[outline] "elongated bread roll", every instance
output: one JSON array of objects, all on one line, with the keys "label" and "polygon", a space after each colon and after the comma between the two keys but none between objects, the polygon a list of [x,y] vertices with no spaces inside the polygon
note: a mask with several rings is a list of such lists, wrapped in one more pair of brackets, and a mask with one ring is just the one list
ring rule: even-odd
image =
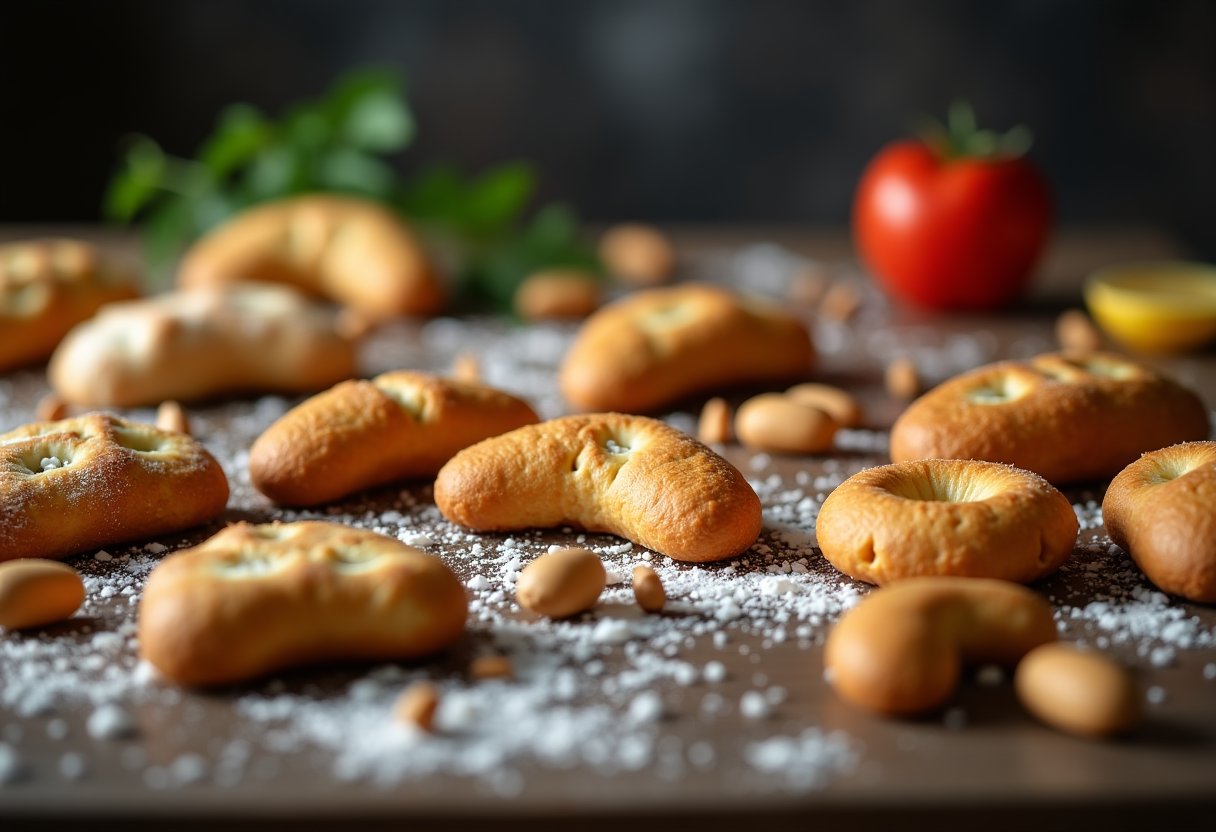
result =
[{"label": "elongated bread roll", "polygon": [[52,386],[66,401],[89,407],[132,407],[157,405],[166,400],[195,401],[224,394],[251,392],[303,393],[321,389],[356,374],[356,342],[338,333],[334,310],[311,301],[290,287],[265,284],[245,284],[237,286],[211,287],[109,305],[99,315],[70,332],[53,355],[47,373]]},{"label": "elongated bread roll", "polygon": [[257,489],[277,502],[294,505],[311,505],[331,501],[360,490],[398,480],[433,476],[458,451],[484,439],[538,421],[530,405],[510,395],[479,384],[440,378],[420,372],[400,371],[381,374],[370,381],[349,380],[306,401],[284,415],[256,440],[251,450],[249,465],[252,482]]},{"label": "elongated bread roll", "polygon": [[1143,453],[1185,441],[1208,438],[1208,416],[1196,394],[1147,367],[1105,353],[1058,353],[1039,356],[1027,362],[1006,361],[982,367],[947,381],[913,403],[896,421],[890,436],[891,459],[896,462],[938,458],[978,459],[1005,463],[1036,472],[1056,485],[1112,477]]},{"label": "elongated bread roll", "polygon": [[302,522],[289,524],[233,525],[196,547],[169,556],[152,571],[141,599],[138,632],[141,655],[167,677],[182,684],[204,686],[234,683],[297,665],[356,659],[410,659],[428,655],[451,645],[464,631],[468,603],[461,582],[440,559],[385,536],[333,523]]},{"label": "elongated bread roll", "polygon": [[563,396],[576,407],[591,411],[649,412],[693,394],[740,384],[805,377],[813,364],[813,350],[808,331],[799,320],[762,301],[740,298],[724,288],[688,283],[677,287],[641,291],[600,309],[587,320],[559,369],[559,383]]}]

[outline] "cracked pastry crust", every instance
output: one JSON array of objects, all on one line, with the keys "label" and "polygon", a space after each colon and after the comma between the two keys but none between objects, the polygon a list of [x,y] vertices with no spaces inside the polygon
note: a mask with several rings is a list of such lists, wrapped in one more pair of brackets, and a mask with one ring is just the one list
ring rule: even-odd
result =
[{"label": "cracked pastry crust", "polygon": [[85,550],[131,540],[144,539],[195,526],[215,518],[224,510],[229,494],[228,482],[219,464],[197,441],[188,436],[96,412],[68,420],[31,424],[0,436],[0,562],[16,558],[61,558]]},{"label": "cracked pastry crust", "polygon": [[96,317],[73,330],[55,352],[48,367],[48,380],[64,400],[88,407],[126,407],[155,406],[168,399],[191,402],[237,392],[303,393],[321,389],[356,374],[356,341],[338,332],[336,312],[312,301],[289,287],[266,284],[244,284],[179,292],[106,306]]},{"label": "cracked pastry crust", "polygon": [[0,372],[47,359],[70,329],[95,314],[105,304],[138,296],[133,277],[106,261],[91,244],[69,239],[44,239],[0,245]]},{"label": "cracked pastry crust", "polygon": [[329,661],[416,658],[440,651],[462,636],[467,615],[467,601],[463,585],[442,560],[388,537],[334,523],[300,522],[267,525],[233,524],[200,545],[166,557],[150,574],[140,604],[138,634],[141,656],[171,680],[185,685],[210,686],[239,682],[289,667]]},{"label": "cracked pastry crust", "polygon": [[694,439],[660,421],[644,417],[609,413],[569,416],[525,427],[479,443],[456,454],[440,471],[433,491],[442,514],[454,523],[480,531],[501,531],[534,527],[575,526],[589,531],[613,533],[678,560],[693,562],[717,561],[737,555],[754,543],[761,529],[761,502],[740,472],[730,463]]},{"label": "cracked pastry crust", "polygon": [[968,460],[922,460],[872,468],[853,475],[833,491],[824,502],[817,519],[816,534],[825,558],[847,575],[879,585],[917,576],[947,576],[1001,579],[1025,584],[1055,572],[1073,551],[1080,525],[1068,499],[1040,476],[1002,464]]},{"label": "cracked pastry crust", "polygon": [[1208,439],[1208,418],[1203,403],[1193,392],[1148,368],[1112,354],[1065,352],[1041,355],[1027,362],[1007,361],[981,367],[947,381],[915,401],[898,419],[891,431],[890,452],[893,462],[941,458],[986,460],[1005,463],[1036,472],[1056,485],[1113,477],[1142,453],[1185,441]]},{"label": "cracked pastry crust", "polygon": [[559,369],[559,386],[564,397],[575,407],[590,411],[649,412],[693,394],[741,384],[800,378],[809,374],[814,355],[808,331],[800,321],[769,304],[739,297],[726,289],[702,284],[687,284],[676,287],[641,291],[600,309],[586,321]]},{"label": "cracked pastry crust", "polygon": [[539,420],[529,404],[504,392],[475,383],[450,380],[411,370],[385,373],[371,380],[349,380],[304,402],[280,418],[255,441],[250,453],[249,468],[253,486],[276,502],[292,505],[314,505],[335,500],[352,493],[397,480],[433,477],[448,460],[460,450],[482,440]]}]

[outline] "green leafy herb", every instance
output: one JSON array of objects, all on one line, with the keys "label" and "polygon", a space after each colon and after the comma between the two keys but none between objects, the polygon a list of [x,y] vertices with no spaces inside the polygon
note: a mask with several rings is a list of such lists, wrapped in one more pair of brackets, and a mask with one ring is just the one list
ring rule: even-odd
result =
[{"label": "green leafy herb", "polygon": [[508,306],[515,287],[533,270],[557,265],[578,266],[598,274],[598,263],[580,236],[573,215],[561,205],[544,208],[528,223],[522,219],[535,191],[535,173],[527,163],[507,163],[475,177],[443,164],[427,167],[406,182],[384,157],[406,149],[414,138],[416,127],[398,76],[389,72],[362,69],[342,77],[321,99],[296,103],[276,120],[247,104],[234,104],[221,112],[214,132],[203,142],[194,160],[171,156],[149,137],[136,135],[130,141],[104,198],[104,216],[119,223],[144,222],[149,259],[158,282],[167,282],[171,265],[192,241],[237,212],[263,201],[314,191],[339,192],[382,201],[452,248],[459,261],[462,294],[468,302]]}]

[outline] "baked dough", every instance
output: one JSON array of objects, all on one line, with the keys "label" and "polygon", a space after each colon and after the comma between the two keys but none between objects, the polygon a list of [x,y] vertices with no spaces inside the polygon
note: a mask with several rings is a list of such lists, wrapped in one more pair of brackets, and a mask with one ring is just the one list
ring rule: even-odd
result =
[{"label": "baked dough", "polygon": [[225,507],[229,492],[227,480],[218,462],[193,438],[109,415],[96,413],[62,421],[37,423],[0,435],[0,561],[18,558],[60,558],[92,548],[156,536],[201,524],[218,516]]},{"label": "baked dough", "polygon": [[195,686],[231,684],[297,665],[353,659],[410,659],[432,654],[450,645],[462,635],[467,615],[467,598],[458,577],[438,558],[384,536],[333,523],[301,522],[288,524],[232,525],[198,546],[166,557],[150,574],[140,603],[138,636],[141,656],[172,681]]},{"label": "baked dough", "polygon": [[807,375],[813,363],[813,350],[807,329],[799,320],[762,301],[740,298],[726,289],[700,284],[687,284],[676,287],[641,291],[600,309],[585,322],[559,369],[559,385],[563,396],[575,407],[590,411],[616,411],[638,413],[653,411],[693,394],[741,384],[793,379]]},{"label": "baked dough", "polygon": [[443,306],[443,292],[430,261],[407,225],[387,208],[371,201],[346,196],[311,194],[266,203],[242,212],[201,239],[185,254],[177,278],[182,287],[214,286],[247,281],[285,282],[355,309],[375,320],[396,316],[433,314]]},{"label": "baked dough", "polygon": [[44,239],[0,245],[0,373],[21,366],[46,360],[71,328],[95,314],[104,304],[137,297],[134,278],[102,257],[91,244],[69,239]]},{"label": "baked dough", "polygon": [[1112,477],[1144,452],[1185,441],[1208,439],[1209,425],[1204,405],[1194,393],[1147,367],[1107,353],[1064,353],[1043,354],[1027,362],[1008,361],[982,367],[947,381],[913,403],[897,420],[891,432],[890,449],[893,462],[938,458],[980,459],[1006,463],[1035,472],[1057,485]]},{"label": "baked dough", "polygon": [[968,460],[924,460],[871,468],[852,476],[830,493],[817,516],[816,534],[825,558],[847,575],[877,585],[918,576],[955,576],[1000,579],[1025,583],[1055,572],[1074,550],[1079,524],[1068,499],[1038,475],[1001,464]]},{"label": "baked dough", "polygon": [[1104,522],[1112,540],[1127,552],[1150,580],[1162,590],[1202,603],[1216,603],[1216,442],[1207,441],[1181,444],[1146,454],[1123,470],[1110,484],[1103,502]]},{"label": "baked dough", "polygon": [[595,532],[608,532],[681,561],[699,562],[721,560],[738,554],[755,542],[761,528],[761,505],[758,497],[738,470],[701,443],[656,419],[610,413],[565,417],[521,428],[469,447],[455,455],[440,471],[433,490],[437,506],[449,521],[483,532],[569,525]]},{"label": "baked dough", "polygon": [[317,391],[356,374],[356,342],[338,333],[336,312],[311,301],[290,287],[265,284],[245,284],[221,287],[209,287],[107,306],[98,316],[74,329],[56,350],[47,370],[50,383],[65,400],[85,407],[133,407],[157,405],[166,400],[196,401],[231,393],[299,393]]},{"label": "baked dough", "polygon": [[249,467],[253,486],[276,502],[294,505],[313,505],[335,500],[354,492],[393,481],[434,476],[457,451],[482,440],[539,420],[527,402],[480,384],[444,379],[419,372],[397,370],[370,380],[349,380],[300,404],[278,420],[256,440],[250,452]]}]

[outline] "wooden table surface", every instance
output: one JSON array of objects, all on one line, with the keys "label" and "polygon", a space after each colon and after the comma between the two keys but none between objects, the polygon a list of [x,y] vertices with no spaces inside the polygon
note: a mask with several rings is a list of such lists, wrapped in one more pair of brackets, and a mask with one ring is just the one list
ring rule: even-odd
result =
[{"label": "wooden table surface", "polygon": [[[618,585],[593,614],[559,627],[537,620],[477,584],[516,550],[522,563],[552,546],[578,543],[577,531],[464,536],[435,513],[427,482],[394,486],[351,498],[321,511],[328,520],[430,537],[431,546],[470,586],[479,608],[461,645],[429,663],[307,669],[234,689],[192,693],[141,679],[130,631],[143,574],[136,571],[131,593],[91,598],[77,620],[38,633],[0,633],[0,738],[22,759],[22,777],[0,787],[0,828],[7,830],[71,821],[118,828],[348,828],[526,827],[665,828],[693,823],[724,830],[742,823],[790,829],[837,821],[858,829],[898,823],[903,828],[1133,827],[1165,821],[1209,821],[1216,806],[1216,678],[1216,608],[1153,596],[1151,586],[1111,548],[1097,512],[1106,483],[1065,490],[1084,522],[1073,557],[1062,571],[1034,585],[1062,611],[1062,638],[1095,644],[1134,669],[1149,701],[1144,722],[1129,738],[1099,743],[1063,735],[1037,724],[1018,707],[1009,680],[987,685],[969,675],[949,709],[914,720],[881,719],[842,704],[822,678],[822,641],[844,602],[867,588],[837,574],[812,545],[814,504],[845,475],[886,461],[886,431],[903,406],[881,387],[882,366],[894,354],[912,355],[931,384],[980,362],[1052,349],[1054,310],[1075,303],[1083,273],[1105,262],[1177,255],[1169,239],[1150,229],[1062,233],[1028,303],[1003,315],[937,316],[889,305],[854,267],[843,235],[783,229],[672,229],[686,257],[683,276],[736,283],[795,253],[816,258],[839,280],[855,281],[864,298],[860,312],[846,323],[823,319],[812,307],[790,306],[813,327],[822,358],[815,376],[853,389],[868,409],[865,429],[844,434],[833,453],[809,457],[774,457],[731,445],[721,450],[755,484],[766,506],[765,531],[746,559],[700,569],[653,560],[678,603],[651,631]],[[520,678],[501,689],[502,717],[557,733],[557,714],[568,707],[574,736],[595,712],[605,718],[604,739],[644,742],[640,765],[606,772],[573,742],[574,760],[545,757],[541,737],[517,738],[494,773],[461,774],[483,732],[505,732],[486,714],[432,746],[402,746],[400,760],[377,759],[356,736],[327,736],[301,714],[332,713],[340,730],[367,731],[358,708],[384,713],[407,678],[433,677],[454,697],[485,693],[466,673],[471,657],[489,650],[512,657]],[[445,372],[460,353],[476,354],[490,383],[528,395],[545,417],[563,412],[551,375],[575,329],[565,324],[522,327],[489,317],[394,323],[370,337],[361,354],[364,374],[409,366]],[[252,490],[243,471],[248,444],[293,401],[268,396],[209,403],[190,409],[196,434],[224,464],[234,489],[225,517],[208,527],[153,540],[170,551],[206,538],[226,521],[288,519],[310,515],[278,509]],[[26,423],[47,387],[41,367],[0,378],[0,433]],[[108,681],[97,655],[110,665],[118,701],[139,725],[131,738],[94,739],[87,724],[100,699],[88,687]],[[1192,386],[1216,412],[1216,354],[1211,351],[1147,361]],[[109,550],[120,561],[98,562],[91,551],[67,560],[104,588],[119,565],[156,559],[143,542]],[[1150,628],[1173,615],[1202,646],[1185,648],[1166,632],[1133,632],[1132,614],[1148,609]],[[590,535],[609,563],[625,573],[641,555],[608,536]],[[724,590],[742,599],[740,617],[716,616],[704,597]],[[410,755],[439,754],[438,774],[410,775]],[[661,414],[677,426],[690,426],[703,398]],[[625,643],[589,637],[618,620],[633,628]],[[742,703],[749,692],[769,696],[767,712],[750,719]],[[293,706],[278,723],[257,711],[289,700]],[[1093,605],[1102,601],[1128,616],[1112,624]],[[647,691],[657,694],[662,716],[644,714]],[[25,707],[44,688],[54,692],[44,709]],[[342,756],[371,767],[345,777]],[[130,240],[101,233],[102,240],[130,253]],[[682,663],[697,672],[683,681],[667,671]],[[545,691],[568,684],[578,693],[572,700]],[[823,615],[808,614],[808,599],[822,597]],[[532,713],[511,710],[536,695]],[[30,229],[3,229],[0,238],[26,235]],[[230,765],[233,748],[246,750],[240,765]],[[783,571],[802,556],[805,570]],[[738,404],[747,391],[724,391]],[[720,662],[724,678],[705,670]]]}]

